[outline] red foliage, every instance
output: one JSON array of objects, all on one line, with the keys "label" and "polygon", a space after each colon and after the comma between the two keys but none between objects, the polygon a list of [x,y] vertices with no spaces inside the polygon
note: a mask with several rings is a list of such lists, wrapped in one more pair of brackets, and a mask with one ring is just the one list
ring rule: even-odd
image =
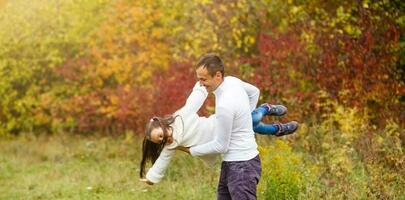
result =
[{"label": "red foliage", "polygon": [[[65,114],[75,119],[75,131],[83,133],[93,132],[114,133],[119,133],[129,129],[138,132],[142,131],[147,120],[143,117],[151,112],[151,106],[150,102],[151,96],[148,90],[135,86],[129,90],[123,87],[119,87],[114,89],[103,89],[89,93],[90,94],[73,97],[67,101],[69,105]],[[112,100],[112,97],[116,97],[116,100]]]},{"label": "red foliage", "polygon": [[316,97],[313,88],[306,88],[299,83],[310,80],[302,74],[307,64],[307,56],[304,50],[304,45],[300,40],[298,31],[290,31],[285,33],[281,33],[274,28],[271,35],[263,32],[258,36],[258,54],[250,59],[244,59],[244,62],[248,62],[253,65],[255,69],[252,77],[249,81],[256,85],[261,91],[261,102],[267,102],[275,104],[281,103],[287,105],[292,112],[289,112],[289,118],[299,120],[312,113],[314,109],[314,100]]},{"label": "red foliage", "polygon": [[[173,113],[182,107],[196,82],[194,67],[188,63],[174,63],[170,65],[168,70],[153,75],[151,80],[152,84],[127,86],[119,85],[111,85],[101,88],[92,85],[92,82],[86,78],[90,75],[85,72],[85,65],[89,63],[84,60],[67,62],[65,65],[54,69],[64,80],[72,85],[80,85],[84,82],[89,81],[86,86],[91,87],[82,92],[76,88],[74,92],[67,94],[64,105],[57,108],[58,112],[54,112],[54,117],[64,122],[69,124],[69,120],[74,119],[72,127],[74,131],[82,133],[94,132],[115,133],[119,133],[128,130],[132,130],[138,133],[142,133],[146,123],[152,116],[162,116]],[[202,108],[200,114],[206,114],[209,112]],[[206,105],[214,103],[211,98]]]},{"label": "red foliage", "polygon": [[[314,59],[313,64],[318,60],[321,62],[316,67],[316,75],[314,79],[319,87],[327,91],[343,103],[351,106],[355,106],[361,109],[367,107],[378,113],[377,117],[382,119],[394,115],[398,116],[395,110],[399,110],[399,104],[395,103],[401,92],[405,92],[405,88],[400,83],[397,77],[396,61],[399,59],[396,49],[398,45],[399,31],[394,22],[383,15],[379,16],[382,18],[379,25],[372,21],[371,16],[381,14],[365,9],[360,9],[359,23],[353,25],[361,27],[361,33],[357,38],[346,34],[340,34],[334,29],[317,33],[317,45],[320,49],[320,53]],[[331,39],[329,35],[336,35]]]},{"label": "red foliage", "polygon": [[[392,116],[400,116],[401,105],[397,103],[401,93],[405,93],[405,89],[398,79],[398,70],[396,64],[399,58],[397,53],[398,49],[399,31],[394,22],[380,13],[360,8],[359,20],[355,22],[352,26],[360,27],[361,34],[356,37],[339,31],[340,27],[331,27],[319,20],[315,26],[310,25],[310,20],[299,22],[291,25],[287,30],[282,32],[273,27],[271,22],[263,22],[262,31],[258,36],[258,53],[250,58],[243,58],[241,62],[250,63],[255,69],[251,81],[257,85],[262,91],[263,101],[274,103],[282,102],[296,111],[293,116],[303,120],[305,116],[312,116],[316,112],[317,90],[322,89],[345,105],[371,109],[372,113],[376,113],[376,119],[383,119]],[[315,36],[315,44],[308,44],[300,38],[303,31]],[[371,16],[380,15],[382,24],[372,21]],[[315,45],[316,51],[309,50],[307,45]]]},{"label": "red foliage", "polygon": [[[173,63],[167,71],[155,75],[153,81],[155,86],[153,90],[154,91],[153,96],[154,102],[153,111],[153,115],[162,116],[173,113],[184,105],[186,100],[192,89],[197,81],[194,68],[190,63]],[[205,107],[204,105],[199,114],[207,115],[207,111],[204,109]],[[212,99],[205,104],[212,105]]]}]

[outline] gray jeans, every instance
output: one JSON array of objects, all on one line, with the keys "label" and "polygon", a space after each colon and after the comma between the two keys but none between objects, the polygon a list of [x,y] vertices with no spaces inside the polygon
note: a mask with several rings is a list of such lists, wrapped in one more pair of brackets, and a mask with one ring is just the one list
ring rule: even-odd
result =
[{"label": "gray jeans", "polygon": [[219,182],[218,186],[217,197],[218,200],[226,200],[230,199],[237,200],[247,200],[256,199],[256,189],[260,179],[261,175],[261,163],[259,155],[254,158],[246,161],[223,161],[221,167],[221,173]]}]

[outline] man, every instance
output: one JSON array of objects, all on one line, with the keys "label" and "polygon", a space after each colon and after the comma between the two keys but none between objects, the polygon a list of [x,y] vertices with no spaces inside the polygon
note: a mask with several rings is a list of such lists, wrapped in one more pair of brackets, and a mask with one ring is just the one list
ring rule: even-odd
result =
[{"label": "man", "polygon": [[261,176],[261,165],[253,130],[251,113],[256,107],[258,100],[260,91],[254,86],[232,76],[224,77],[224,66],[222,61],[217,55],[211,54],[207,54],[200,59],[196,66],[196,73],[200,84],[206,88],[208,92],[213,92],[215,96],[215,112],[216,118],[215,127],[216,137],[214,140],[204,144],[187,148],[180,147],[179,149],[187,152],[194,156],[223,153],[223,161],[221,167],[221,172],[217,194],[219,199],[256,199],[256,188]]}]

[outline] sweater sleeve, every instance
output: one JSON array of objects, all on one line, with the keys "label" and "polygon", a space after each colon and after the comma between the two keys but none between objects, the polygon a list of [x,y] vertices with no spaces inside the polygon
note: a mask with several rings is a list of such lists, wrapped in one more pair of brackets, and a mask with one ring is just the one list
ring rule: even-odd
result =
[{"label": "sweater sleeve", "polygon": [[185,104],[179,111],[186,114],[191,113],[197,113],[198,111],[201,107],[206,99],[208,95],[208,93],[205,87],[202,86],[197,82],[193,88],[192,92],[191,93],[187,99]]},{"label": "sweater sleeve", "polygon": [[168,149],[166,146],[162,151],[158,158],[151,168],[148,171],[146,175],[146,178],[150,181],[154,183],[159,183],[164,176],[164,173],[168,166],[172,157],[174,154],[175,150]]},{"label": "sweater sleeve", "polygon": [[260,91],[258,88],[251,84],[242,81],[242,86],[243,88],[246,92],[249,98],[249,100],[250,110],[253,111],[256,107],[259,99]]},{"label": "sweater sleeve", "polygon": [[210,142],[192,147],[190,149],[190,154],[193,156],[200,156],[208,154],[223,153],[227,153],[228,149],[230,143],[231,133],[233,122],[233,115],[232,110],[224,106],[218,107],[216,112],[215,135],[216,135],[215,139]]}]

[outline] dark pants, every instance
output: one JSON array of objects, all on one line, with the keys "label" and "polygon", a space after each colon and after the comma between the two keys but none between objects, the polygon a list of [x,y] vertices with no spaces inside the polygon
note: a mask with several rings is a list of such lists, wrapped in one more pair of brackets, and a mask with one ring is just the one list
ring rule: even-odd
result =
[{"label": "dark pants", "polygon": [[237,200],[247,200],[256,199],[256,188],[261,176],[261,162],[258,154],[256,157],[250,160],[244,161],[232,161],[228,162],[223,160],[221,167],[221,173],[218,187],[217,200],[226,200],[230,199]]}]

